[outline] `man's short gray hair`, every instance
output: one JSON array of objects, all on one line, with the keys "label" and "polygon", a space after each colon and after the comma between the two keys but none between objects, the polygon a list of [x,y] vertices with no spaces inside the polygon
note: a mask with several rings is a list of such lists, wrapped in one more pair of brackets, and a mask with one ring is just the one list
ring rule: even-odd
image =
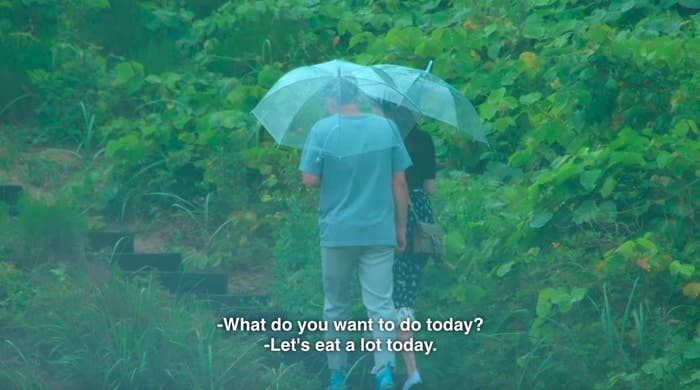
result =
[{"label": "man's short gray hair", "polygon": [[328,84],[327,97],[332,99],[341,106],[355,103],[360,93],[359,89],[354,78],[346,77],[342,77],[332,81]]}]

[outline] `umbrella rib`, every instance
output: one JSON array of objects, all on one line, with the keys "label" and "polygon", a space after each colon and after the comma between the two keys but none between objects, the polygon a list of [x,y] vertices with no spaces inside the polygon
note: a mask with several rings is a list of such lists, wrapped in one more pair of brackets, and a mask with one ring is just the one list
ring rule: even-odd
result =
[{"label": "umbrella rib", "polygon": [[[254,115],[260,120],[261,118],[256,115],[258,108],[262,106],[273,96],[286,89],[291,88],[301,83],[307,83],[311,81],[326,81],[330,83],[334,80],[344,77],[352,77],[358,80],[370,82],[380,86],[388,88],[393,91],[404,100],[410,104],[402,104],[397,102],[396,104],[402,105],[422,115],[426,115],[415,102],[415,101],[408,96],[398,88],[398,86],[389,84],[391,81],[383,83],[376,80],[372,80],[368,78],[360,78],[353,75],[341,76],[320,75],[320,76],[308,79],[303,79],[295,81],[275,90],[270,90],[261,100],[258,104],[251,112]],[[363,90],[363,94],[370,97],[374,97]],[[298,99],[299,103],[305,101],[305,99]],[[358,87],[362,92],[362,87],[358,86]],[[368,85],[364,85],[365,89]],[[316,89],[313,93],[317,93]]]}]

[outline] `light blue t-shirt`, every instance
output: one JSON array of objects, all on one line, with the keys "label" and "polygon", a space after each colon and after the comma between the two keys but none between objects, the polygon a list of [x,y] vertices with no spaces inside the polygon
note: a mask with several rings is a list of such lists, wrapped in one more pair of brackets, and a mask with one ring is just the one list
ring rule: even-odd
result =
[{"label": "light blue t-shirt", "polygon": [[310,132],[298,168],[303,172],[320,176],[320,196],[319,221],[321,245],[327,247],[352,246],[396,246],[395,217],[392,187],[392,175],[409,167],[412,163],[394,123],[376,115],[333,115],[316,123]]}]

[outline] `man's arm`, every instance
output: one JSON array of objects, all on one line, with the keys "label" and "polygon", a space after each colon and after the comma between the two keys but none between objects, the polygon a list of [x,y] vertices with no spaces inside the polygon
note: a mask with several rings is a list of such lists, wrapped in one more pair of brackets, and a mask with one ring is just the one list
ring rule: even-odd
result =
[{"label": "man's arm", "polygon": [[320,182],[320,177],[316,175],[304,172],[302,172],[302,181],[304,185],[308,188],[312,188],[318,186]]},{"label": "man's arm", "polygon": [[408,198],[407,185],[404,171],[398,171],[393,174],[392,179],[392,190],[395,208],[395,220],[397,244],[397,251],[401,252],[405,251],[406,243],[407,207],[408,203]]}]

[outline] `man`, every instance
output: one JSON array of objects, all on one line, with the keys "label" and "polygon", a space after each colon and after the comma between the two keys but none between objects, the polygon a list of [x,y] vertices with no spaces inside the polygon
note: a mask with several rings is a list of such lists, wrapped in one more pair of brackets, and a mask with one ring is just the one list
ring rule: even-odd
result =
[{"label": "man", "polygon": [[[374,352],[374,369],[377,390],[394,389],[392,368],[395,364],[395,354],[387,350],[386,339],[396,339],[396,331],[379,331],[378,320],[395,322],[396,316],[392,296],[394,250],[404,251],[406,239],[407,187],[404,170],[412,164],[394,124],[384,117],[363,113],[358,109],[359,91],[352,81],[343,78],[329,89],[326,100],[327,110],[333,114],[317,122],[310,132],[300,162],[303,183],[310,188],[320,185],[319,221],[324,295],[324,318],[330,326],[325,338],[330,340],[341,339],[341,347],[345,346],[346,335],[334,331],[333,321],[348,320],[350,278],[354,267],[358,267],[364,305],[373,323],[373,337],[381,341],[380,350]],[[341,350],[327,355],[331,378],[329,390],[344,389],[344,370],[347,366],[347,352]]]}]

